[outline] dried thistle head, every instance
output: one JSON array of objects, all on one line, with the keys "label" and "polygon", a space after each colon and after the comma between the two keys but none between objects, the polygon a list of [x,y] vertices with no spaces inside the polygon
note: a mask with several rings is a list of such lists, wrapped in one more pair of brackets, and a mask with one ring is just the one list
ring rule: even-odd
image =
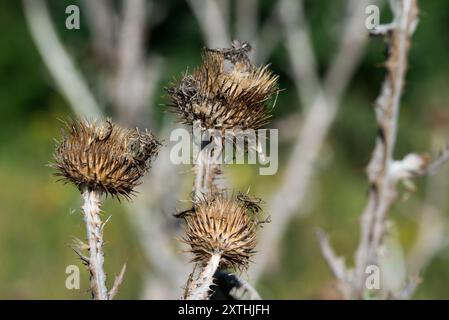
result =
[{"label": "dried thistle head", "polygon": [[161,145],[151,133],[147,131],[143,133],[135,129],[125,129],[109,120],[90,122],[86,120],[75,120],[66,124],[67,128],[63,133],[63,137],[56,147],[53,166],[60,171],[55,174],[67,182],[72,182],[81,190],[86,188],[103,192],[112,196],[130,198],[135,187],[140,183],[140,179],[150,167],[150,162],[156,155]]},{"label": "dried thistle head", "polygon": [[184,215],[186,236],[182,240],[190,246],[189,251],[194,254],[193,262],[207,263],[213,254],[220,254],[221,258],[220,263],[220,267],[226,268],[231,267],[241,270],[246,269],[250,261],[251,256],[255,253],[256,239],[256,232],[260,224],[265,221],[260,221],[259,218],[261,211],[257,200],[251,199],[247,197],[233,199],[220,194],[212,196],[206,197],[194,203],[194,207],[191,212]]},{"label": "dried thistle head", "polygon": [[254,67],[251,63],[247,55],[250,48],[249,44],[234,42],[232,47],[228,49],[205,49],[202,56],[202,64],[190,74],[185,74],[181,80],[167,89],[171,102],[172,110],[177,113],[180,122],[191,125],[196,121],[200,121],[201,125],[207,129],[228,130],[238,128],[243,130],[252,129],[256,130],[266,124],[270,116],[266,106],[268,101],[278,90],[278,78],[269,71],[268,66]]}]

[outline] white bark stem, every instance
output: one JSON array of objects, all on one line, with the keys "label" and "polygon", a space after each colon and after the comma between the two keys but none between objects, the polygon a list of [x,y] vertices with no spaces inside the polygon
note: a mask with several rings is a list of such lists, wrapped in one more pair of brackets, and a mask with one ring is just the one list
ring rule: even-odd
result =
[{"label": "white bark stem", "polygon": [[197,157],[196,162],[193,169],[195,174],[193,188],[193,193],[195,198],[200,198],[207,194],[215,187],[216,192],[224,189],[223,181],[219,182],[221,170],[220,158],[222,155],[222,145],[221,137],[213,137],[212,142],[200,150]]},{"label": "white bark stem", "polygon": [[188,2],[198,23],[206,43],[209,48],[227,47],[230,43],[230,37],[224,14],[221,9],[220,6],[216,0],[188,0]]},{"label": "white bark stem", "polygon": [[[342,292],[345,298],[354,299],[363,299],[365,291],[365,267],[370,264],[379,265],[379,253],[385,231],[385,218],[396,198],[396,185],[398,180],[405,177],[397,174],[398,161],[394,160],[394,149],[396,141],[400,104],[407,68],[407,62],[411,37],[417,25],[418,15],[417,0],[391,0],[390,4],[394,15],[393,23],[389,24],[390,32],[384,36],[389,36],[389,55],[386,65],[388,71],[379,96],[376,101],[375,109],[378,132],[375,147],[367,170],[370,186],[368,202],[360,220],[361,232],[359,243],[355,256],[355,270],[345,270],[344,266],[338,269],[339,286],[350,287],[347,292]],[[336,263],[341,258],[335,257],[327,241],[321,241],[321,247],[324,255],[331,268],[335,269]],[[397,296],[397,292],[387,292],[393,296]],[[417,167],[414,171],[421,170]]]},{"label": "white bark stem", "polygon": [[89,90],[85,80],[79,71],[75,66],[72,59],[63,46],[57,34],[53,24],[45,1],[39,0],[24,0],[23,4],[26,20],[28,24],[31,35],[44,62],[55,82],[62,94],[67,100],[79,117],[85,117],[96,118],[101,117],[102,112],[90,90]]},{"label": "white bark stem", "polygon": [[106,275],[104,271],[103,236],[102,226],[103,226],[100,216],[100,193],[93,190],[85,190],[83,193],[84,203],[83,207],[84,215],[84,220],[86,225],[87,239],[89,247],[89,264],[88,266],[90,274],[90,282],[93,298],[96,300],[108,300],[108,294],[106,286]]},{"label": "white bark stem", "polygon": [[211,163],[211,155],[209,150],[203,149],[198,156],[198,160],[194,168],[195,176],[194,181],[194,185],[193,190],[195,197],[200,197],[207,194],[210,190],[212,185],[214,173],[214,169]]},{"label": "white bark stem", "polygon": [[356,292],[356,297],[361,297],[363,288],[366,264],[377,264],[377,253],[385,230],[384,225],[385,217],[396,197],[396,180],[391,176],[394,150],[397,134],[397,125],[399,116],[400,102],[407,66],[407,61],[410,44],[410,39],[416,27],[418,10],[416,0],[393,1],[399,9],[395,14],[394,23],[396,28],[392,31],[390,47],[390,55],[387,62],[388,73],[383,84],[380,94],[376,102],[376,116],[377,124],[381,131],[376,140],[376,145],[372,157],[368,166],[367,171],[371,186],[368,203],[362,216],[361,223],[361,239],[356,254]]},{"label": "white bark stem", "polygon": [[211,257],[207,265],[203,269],[197,279],[193,281],[190,285],[191,290],[190,290],[185,299],[188,300],[207,300],[209,297],[209,291],[210,287],[213,283],[213,277],[219,265],[220,260],[221,256],[220,254],[215,254],[211,256]]}]

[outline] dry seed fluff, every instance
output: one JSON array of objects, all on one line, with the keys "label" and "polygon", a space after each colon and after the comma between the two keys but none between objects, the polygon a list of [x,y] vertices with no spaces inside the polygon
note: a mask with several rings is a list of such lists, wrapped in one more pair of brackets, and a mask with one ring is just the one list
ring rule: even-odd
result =
[{"label": "dry seed fluff", "polygon": [[86,120],[74,120],[67,124],[66,128],[63,132],[63,137],[55,149],[53,167],[58,169],[57,176],[61,176],[64,181],[74,183],[80,190],[87,189],[95,190],[118,197],[130,198],[134,189],[140,182],[141,177],[150,167],[151,160],[156,156],[161,144],[149,131],[141,132],[136,129],[127,129],[113,123],[109,120],[90,122]]}]

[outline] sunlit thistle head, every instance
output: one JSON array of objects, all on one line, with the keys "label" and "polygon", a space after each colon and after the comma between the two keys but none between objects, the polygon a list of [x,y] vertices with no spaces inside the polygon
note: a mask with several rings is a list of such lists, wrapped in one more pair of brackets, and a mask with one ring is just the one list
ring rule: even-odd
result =
[{"label": "sunlit thistle head", "polygon": [[272,74],[268,66],[254,67],[247,56],[250,46],[246,43],[240,44],[235,41],[230,49],[205,49],[202,56],[202,64],[190,74],[186,74],[176,83],[167,89],[171,102],[172,109],[178,116],[179,122],[191,125],[196,121],[200,121],[201,125],[206,129],[227,130],[238,128],[242,130],[252,129],[256,130],[265,125],[270,117],[267,104],[271,97],[278,92],[278,76]]},{"label": "sunlit thistle head", "polygon": [[109,120],[101,121],[74,120],[69,123],[63,131],[63,138],[57,145],[54,155],[54,162],[53,166],[60,171],[55,175],[61,176],[64,181],[74,183],[80,190],[91,189],[118,197],[123,196],[128,199],[133,193],[135,188],[140,182],[141,178],[150,167],[151,160],[156,156],[161,144],[156,139],[149,131],[141,132],[136,129],[127,129],[113,123]]},{"label": "sunlit thistle head", "polygon": [[261,210],[259,204],[260,200],[256,199],[252,199],[244,195],[239,195],[236,199],[228,198],[223,195],[216,195],[213,197],[206,197],[196,202],[191,213],[184,215],[186,236],[182,240],[190,246],[189,250],[193,255],[193,261],[205,264],[208,262],[212,255],[217,254],[221,255],[220,262],[220,267],[225,268],[231,267],[240,270],[247,269],[251,256],[255,253],[256,239],[256,231],[261,223],[260,218]]}]

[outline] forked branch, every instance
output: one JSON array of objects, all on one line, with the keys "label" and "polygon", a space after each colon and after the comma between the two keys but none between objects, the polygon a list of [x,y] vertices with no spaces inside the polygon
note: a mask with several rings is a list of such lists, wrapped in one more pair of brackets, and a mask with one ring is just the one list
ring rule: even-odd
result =
[{"label": "forked branch", "polygon": [[[389,54],[386,64],[387,74],[382,86],[380,94],[375,103],[376,120],[378,129],[374,151],[367,170],[370,185],[368,201],[361,218],[361,232],[360,241],[355,256],[355,270],[346,270],[341,263],[341,259],[335,255],[325,237],[320,236],[320,244],[324,257],[339,281],[342,292],[346,298],[364,298],[366,290],[365,285],[365,271],[368,265],[374,265],[379,266],[383,246],[382,242],[386,232],[386,216],[397,197],[397,183],[414,177],[427,174],[434,167],[441,166],[443,161],[447,158],[444,153],[430,165],[426,156],[413,153],[408,154],[401,160],[394,160],[394,149],[396,141],[400,102],[406,74],[408,55],[411,44],[411,37],[415,30],[418,20],[418,13],[417,0],[391,0],[390,3],[394,18],[392,22],[386,26],[380,26],[378,30],[386,30],[384,32],[375,31],[376,36],[380,34],[385,36],[389,46]],[[385,297],[402,297],[400,292],[386,292]],[[404,290],[408,291],[409,285],[404,284]]]}]

